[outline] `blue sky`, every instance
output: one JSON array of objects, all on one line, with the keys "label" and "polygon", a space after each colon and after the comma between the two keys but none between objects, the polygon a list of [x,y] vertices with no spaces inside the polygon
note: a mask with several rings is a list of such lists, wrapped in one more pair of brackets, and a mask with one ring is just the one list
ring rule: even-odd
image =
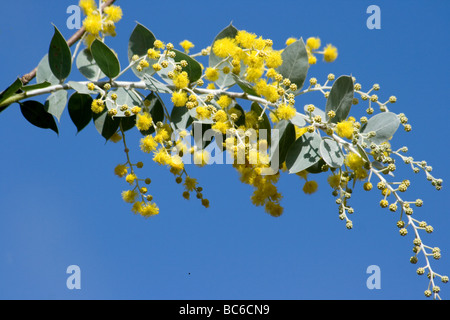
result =
[{"label": "blue sky", "polygon": [[[24,120],[16,104],[0,114],[1,160],[3,171],[0,183],[0,299],[421,299],[429,281],[414,272],[424,261],[420,255],[418,266],[410,263],[413,236],[400,237],[395,224],[399,215],[380,209],[378,193],[363,193],[360,187],[352,197],[354,230],[348,231],[340,220],[325,175],[314,177],[319,184],[319,191],[311,196],[302,193],[303,182],[296,176],[283,175],[279,183],[285,209],[283,217],[273,218],[250,202],[251,188],[239,182],[237,172],[230,166],[189,167],[190,172],[198,179],[212,207],[204,209],[195,198],[188,202],[181,197],[182,189],[167,170],[157,167],[138,150],[138,133],[128,134],[133,159],[145,161],[144,172],[153,179],[151,191],[161,210],[160,215],[147,220],[133,215],[119,195],[127,186],[113,174],[114,167],[124,160],[122,146],[104,142],[92,124],[78,135],[66,111],[62,116],[59,137],[53,132],[33,127]],[[397,175],[412,181],[408,199],[422,198],[426,204],[415,212],[415,217],[434,226],[434,234],[422,236],[427,245],[441,247],[443,254],[442,260],[432,261],[435,271],[448,275],[450,270],[448,230],[450,223],[446,201],[449,196],[445,183],[448,178],[448,143],[445,137],[447,122],[450,114],[447,104],[450,42],[448,38],[450,2],[446,1],[233,1],[184,1],[158,2],[118,0],[126,15],[117,27],[118,37],[107,39],[125,66],[128,38],[137,21],[150,28],[160,40],[176,43],[188,38],[199,49],[209,46],[216,34],[232,21],[235,26],[273,40],[277,48],[281,48],[288,37],[320,36],[323,43],[331,43],[338,47],[339,57],[334,64],[319,63],[310,69],[308,76],[322,80],[331,72],[337,75],[351,74],[366,88],[377,82],[381,85],[379,97],[397,96],[398,102],[390,110],[405,113],[414,129],[409,134],[400,130],[392,142],[394,147],[408,146],[413,158],[428,160],[436,176],[444,179],[444,188],[437,193],[422,174],[416,176],[399,162]],[[74,31],[66,28],[66,8],[77,1],[54,1],[42,3],[25,0],[4,3],[0,15],[1,66],[0,89],[6,88],[17,77],[33,69],[47,51],[53,32],[53,22],[67,39]],[[366,7],[376,3],[381,9],[381,30],[368,30]],[[68,290],[66,269],[70,264],[81,267],[81,290]],[[369,265],[379,265],[381,272],[381,290],[369,290],[366,286]],[[450,296],[449,285],[440,284],[444,300]],[[302,106],[317,98],[313,96],[298,102]],[[355,115],[362,116],[362,105],[354,107]],[[131,71],[122,79],[135,80]],[[75,71],[71,80],[83,80]]]}]

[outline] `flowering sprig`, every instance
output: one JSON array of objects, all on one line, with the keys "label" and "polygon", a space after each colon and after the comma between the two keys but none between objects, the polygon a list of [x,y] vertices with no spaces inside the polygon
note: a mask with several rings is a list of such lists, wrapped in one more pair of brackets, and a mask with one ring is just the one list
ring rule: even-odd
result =
[{"label": "flowering sprig", "polygon": [[[100,134],[108,141],[123,142],[126,159],[113,170],[129,187],[121,193],[123,200],[131,205],[131,211],[147,218],[159,214],[160,210],[148,190],[152,179],[138,177],[144,166],[143,162],[133,163],[126,140],[127,130],[136,129],[142,136],[139,141],[140,151],[159,166],[167,168],[183,188],[182,197],[189,200],[193,193],[207,209],[210,204],[197,180],[189,175],[187,166],[193,163],[201,168],[220,159],[217,155],[225,155],[239,174],[241,182],[252,186],[251,202],[275,218],[283,214],[282,196],[276,185],[284,172],[294,174],[305,180],[302,190],[306,195],[316,192],[319,186],[312,177],[316,174],[331,172],[327,179],[338,207],[339,219],[344,220],[347,229],[353,229],[351,215],[356,211],[350,204],[354,189],[360,185],[367,191],[378,189],[381,194],[380,207],[400,213],[397,224],[401,236],[406,236],[411,229],[415,235],[412,262],[419,263],[418,254],[422,253],[425,263],[416,270],[420,276],[428,271],[429,285],[424,295],[439,299],[440,289],[435,280],[438,276],[445,284],[449,278],[437,273],[431,268],[430,257],[441,259],[440,248],[424,245],[421,232],[432,233],[433,227],[413,217],[413,207],[422,207],[423,200],[406,201],[401,196],[411,185],[410,180],[389,181],[396,170],[396,158],[411,166],[414,173],[424,171],[427,178],[437,190],[441,190],[443,181],[432,176],[432,166],[405,155],[407,148],[392,149],[393,137],[400,125],[409,133],[412,128],[405,115],[391,112],[388,107],[398,101],[394,95],[382,103],[378,95],[381,85],[375,84],[365,92],[353,76],[329,74],[322,85],[314,76],[307,81],[308,70],[316,64],[320,54],[327,64],[338,58],[337,48],[330,44],[323,46],[319,37],[310,37],[305,40],[289,37],[284,48],[276,50],[273,41],[230,25],[218,34],[211,45],[193,54],[189,54],[194,44],[188,40],[181,41],[179,51],[173,43],[157,39],[152,32],[139,23],[133,31],[128,47],[128,65],[121,69],[117,54],[105,44],[105,36],[115,36],[115,25],[122,17],[121,7],[110,5],[99,10],[94,0],[80,0],[80,6],[86,15],[83,24],[86,32],[72,54],[65,40],[56,28],[47,59],[38,67],[39,83],[26,87],[19,79],[0,95],[0,112],[13,103],[18,102],[26,119],[36,126],[59,131],[52,116],[60,117],[67,104],[71,119],[80,132],[92,119]],[[326,101],[323,108],[309,103],[305,94],[320,91]],[[74,63],[88,81],[66,81]],[[357,119],[350,114],[352,106],[367,103],[366,115]],[[37,101],[26,99],[50,93],[47,109]],[[138,81],[119,81],[121,77],[130,70],[138,77]],[[162,98],[164,94],[169,96],[172,108],[166,106]],[[208,59],[206,69],[197,59]],[[70,89],[76,91],[68,98],[67,93]],[[87,47],[79,53],[82,42]],[[304,109],[298,107],[301,100]]]}]

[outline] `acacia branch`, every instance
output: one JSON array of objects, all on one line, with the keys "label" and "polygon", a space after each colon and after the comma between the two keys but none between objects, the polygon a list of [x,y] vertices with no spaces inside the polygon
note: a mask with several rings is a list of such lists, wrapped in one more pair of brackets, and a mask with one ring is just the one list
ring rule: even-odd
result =
[{"label": "acacia branch", "polygon": [[[78,40],[80,40],[85,33],[86,31],[84,25],[83,27],[73,34],[67,41],[68,46],[70,47],[75,44]],[[37,71],[37,65],[33,70],[26,74],[21,77],[21,80],[23,84],[24,85],[28,84],[31,80],[35,78]],[[107,0],[101,7],[101,12],[106,7],[114,3],[117,0]]]}]

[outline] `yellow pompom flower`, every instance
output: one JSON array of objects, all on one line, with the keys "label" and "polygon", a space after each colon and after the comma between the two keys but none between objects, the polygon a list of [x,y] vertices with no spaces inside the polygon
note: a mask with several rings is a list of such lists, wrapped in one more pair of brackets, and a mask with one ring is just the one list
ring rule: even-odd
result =
[{"label": "yellow pompom flower", "polygon": [[325,48],[323,53],[324,57],[324,60],[327,62],[332,62],[337,59],[338,53],[337,48],[333,46],[330,44],[328,44]]},{"label": "yellow pompom flower", "polygon": [[122,178],[123,177],[128,173],[128,168],[127,166],[123,164],[120,164],[115,167],[114,172],[117,176]]},{"label": "yellow pompom flower", "polygon": [[145,113],[137,115],[136,123],[136,127],[141,131],[146,131],[150,129],[153,120],[151,116],[148,112],[145,112]]},{"label": "yellow pompom flower", "polygon": [[79,6],[83,11],[85,15],[90,15],[93,11],[97,9],[97,5],[95,1],[96,0],[80,0],[79,2]]},{"label": "yellow pompom flower", "polygon": [[316,192],[318,187],[318,185],[316,181],[308,181],[304,184],[303,191],[306,194],[311,194]]},{"label": "yellow pompom flower", "polygon": [[123,14],[122,9],[118,6],[114,5],[110,5],[104,9],[104,13],[108,14],[107,15],[106,19],[115,22],[115,23],[122,19]]},{"label": "yellow pompom flower", "polygon": [[339,174],[335,174],[328,177],[327,180],[330,186],[334,189],[338,189],[341,184],[341,175]]},{"label": "yellow pompom flower", "polygon": [[228,117],[226,112],[222,110],[219,110],[214,114],[213,119],[215,121],[220,122],[224,122],[228,120]]},{"label": "yellow pompom flower", "polygon": [[125,202],[129,203],[133,203],[135,202],[138,195],[138,193],[136,191],[132,190],[127,190],[129,191],[123,191],[122,193],[122,197]]},{"label": "yellow pompom flower", "polygon": [[189,80],[187,72],[182,72],[178,74],[175,74],[173,79],[173,83],[177,89],[181,89],[186,88],[189,84]]},{"label": "yellow pompom flower", "polygon": [[162,148],[159,148],[157,152],[155,152],[152,160],[160,165],[164,165],[168,164],[170,160],[170,156],[167,152],[166,149],[161,147]]},{"label": "yellow pompom flower", "polygon": [[345,158],[345,164],[351,169],[355,171],[359,169],[362,169],[364,165],[364,161],[361,157],[361,156],[355,153],[351,152]]},{"label": "yellow pompom flower", "polygon": [[160,56],[160,52],[152,48],[150,48],[149,50],[148,48],[147,55],[149,58],[154,60],[159,59]]},{"label": "yellow pompom flower", "polygon": [[94,13],[88,15],[83,22],[83,26],[85,27],[86,31],[87,32],[93,35],[98,35],[102,29],[102,19],[99,13],[95,14]]},{"label": "yellow pompom flower", "polygon": [[219,71],[217,69],[208,67],[205,72],[205,75],[206,79],[213,82],[218,80],[220,75]]},{"label": "yellow pompom flower", "polygon": [[180,42],[180,46],[184,49],[185,53],[189,53],[190,49],[194,47],[194,44],[191,42],[187,40],[183,40],[185,41]]},{"label": "yellow pompom flower", "polygon": [[93,112],[97,114],[103,112],[105,106],[103,101],[99,99],[94,99],[91,105],[91,109]]},{"label": "yellow pompom flower", "polygon": [[221,58],[225,58],[229,56],[230,55],[234,55],[237,48],[237,45],[235,39],[229,38],[223,38],[216,41],[215,42],[212,49],[214,54],[219,57]]},{"label": "yellow pompom flower", "polygon": [[353,126],[353,121],[351,121],[345,120],[347,121],[342,121],[337,124],[336,127],[336,132],[339,136],[344,138],[351,139],[353,134],[354,127]]},{"label": "yellow pompom flower", "polygon": [[244,30],[239,30],[235,38],[238,44],[240,44],[241,47],[249,49],[250,48],[254,45],[255,40],[257,36],[255,34],[251,33],[248,32]]},{"label": "yellow pompom flower", "polygon": [[282,59],[281,52],[279,51],[271,51],[267,56],[265,59],[266,61],[266,66],[269,68],[276,68],[282,65],[283,61]]},{"label": "yellow pompom flower", "polygon": [[128,184],[133,184],[134,182],[137,178],[137,176],[133,173],[128,174],[125,178],[126,182],[130,183]]},{"label": "yellow pompom flower", "polygon": [[270,201],[266,203],[265,207],[265,211],[269,214],[274,217],[278,217],[282,215],[283,211],[283,207],[282,207],[278,204]]},{"label": "yellow pompom flower", "polygon": [[211,114],[211,113],[206,107],[200,106],[196,108],[197,118],[200,120],[202,120],[210,118]]},{"label": "yellow pompom flower", "polygon": [[249,67],[247,70],[245,78],[246,80],[251,82],[255,82],[262,76],[264,72],[264,68],[259,68]]},{"label": "yellow pompom flower", "polygon": [[109,140],[113,142],[114,143],[115,143],[119,142],[122,138],[122,136],[116,132],[117,133],[115,133],[111,136]]},{"label": "yellow pompom flower", "polygon": [[196,188],[197,184],[197,180],[188,176],[186,176],[184,183],[184,185],[187,191],[194,191]]},{"label": "yellow pompom flower", "polygon": [[152,152],[153,151],[157,149],[158,144],[153,137],[154,136],[148,135],[147,136],[141,139],[140,142],[140,147],[143,152],[148,153]]},{"label": "yellow pompom flower", "polygon": [[306,44],[311,50],[315,50],[319,49],[321,45],[321,41],[320,38],[313,37],[309,37],[311,38],[308,38]]},{"label": "yellow pompom flower", "polygon": [[185,106],[188,100],[187,93],[183,91],[179,91],[181,92],[173,92],[172,95],[171,100],[173,103],[175,107],[181,107]]},{"label": "yellow pompom flower", "polygon": [[148,204],[141,205],[139,212],[142,216],[146,218],[159,214],[159,209],[155,203],[146,203]]},{"label": "yellow pompom flower", "polygon": [[195,164],[200,167],[202,167],[209,163],[210,156],[209,152],[206,150],[200,150],[195,152],[194,153],[194,164]]},{"label": "yellow pompom flower", "polygon": [[232,100],[229,96],[225,95],[221,95],[219,99],[217,100],[217,104],[224,109],[228,107],[232,102]]},{"label": "yellow pompom flower", "polygon": [[172,169],[173,169],[177,172],[179,172],[184,169],[184,164],[181,157],[177,155],[173,155],[175,156],[170,157],[169,163],[168,163]]},{"label": "yellow pompom flower", "polygon": [[290,105],[282,104],[280,104],[276,111],[276,114],[279,119],[289,120],[293,118],[296,114],[296,109]]},{"label": "yellow pompom flower", "polygon": [[223,134],[226,134],[228,129],[232,128],[231,127],[230,123],[222,122],[215,122],[217,123],[213,124],[211,128],[214,130],[219,132]]},{"label": "yellow pompom flower", "polygon": [[287,39],[285,43],[288,47],[290,45],[297,41],[297,39],[293,37],[291,37]]}]

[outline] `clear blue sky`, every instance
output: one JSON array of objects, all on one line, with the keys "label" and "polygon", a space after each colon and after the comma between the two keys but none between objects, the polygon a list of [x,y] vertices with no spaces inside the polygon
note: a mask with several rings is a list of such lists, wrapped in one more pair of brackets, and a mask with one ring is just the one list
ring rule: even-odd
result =
[{"label": "clear blue sky", "polygon": [[[160,206],[160,215],[147,220],[132,214],[119,195],[127,185],[113,174],[114,167],[124,159],[122,146],[104,142],[92,124],[78,135],[66,111],[62,117],[59,137],[53,132],[33,127],[24,120],[16,104],[0,114],[1,164],[3,170],[0,180],[0,299],[422,299],[429,280],[416,274],[415,269],[424,262],[421,255],[418,265],[411,265],[408,260],[412,254],[412,234],[401,238],[395,224],[399,216],[379,208],[379,194],[356,191],[352,201],[354,230],[348,231],[340,220],[325,175],[318,177],[319,191],[312,195],[304,195],[299,177],[283,175],[279,186],[284,195],[285,212],[281,218],[273,218],[250,203],[251,187],[239,183],[237,174],[231,166],[212,166],[190,169],[203,187],[212,205],[206,210],[194,199],[188,202],[181,197],[182,189],[167,170],[159,168],[138,151],[138,133],[129,135],[133,157],[146,163],[145,170],[153,181],[151,192]],[[448,104],[450,2],[446,1],[213,1],[119,1],[125,15],[117,28],[118,36],[108,42],[119,54],[125,65],[128,38],[137,20],[152,30],[160,40],[176,43],[188,38],[200,49],[209,45],[217,33],[232,21],[235,26],[272,39],[279,49],[290,36],[300,37],[319,36],[324,43],[332,43],[339,48],[339,57],[334,64],[318,63],[308,74],[323,80],[328,73],[351,74],[366,88],[377,82],[382,86],[378,95],[384,99],[396,94],[398,101],[391,110],[405,113],[413,126],[412,133],[399,132],[392,142],[394,147],[409,146],[411,156],[426,160],[433,166],[435,175],[444,179],[444,189],[438,192],[426,181],[423,174],[412,176],[412,172],[399,162],[398,176],[412,180],[408,199],[423,198],[425,205],[415,211],[416,218],[434,225],[435,233],[423,236],[425,244],[442,248],[443,258],[433,262],[435,271],[450,275],[449,213],[446,200],[450,197],[446,185],[449,176],[446,128],[450,114]],[[66,8],[77,1],[56,1],[40,2],[24,0],[4,2],[0,14],[0,90],[5,89],[17,77],[31,70],[48,50],[54,23],[67,39],[74,31],[66,29]],[[382,30],[368,30],[366,8],[372,4],[381,6]],[[81,269],[81,290],[66,289],[66,267],[77,264]],[[367,268],[370,264],[381,267],[381,290],[370,290],[366,288]],[[440,284],[444,300],[450,297],[450,285]],[[305,95],[299,106],[310,103]],[[72,79],[83,80],[79,74],[74,73]],[[123,79],[134,79],[130,72]]]}]

